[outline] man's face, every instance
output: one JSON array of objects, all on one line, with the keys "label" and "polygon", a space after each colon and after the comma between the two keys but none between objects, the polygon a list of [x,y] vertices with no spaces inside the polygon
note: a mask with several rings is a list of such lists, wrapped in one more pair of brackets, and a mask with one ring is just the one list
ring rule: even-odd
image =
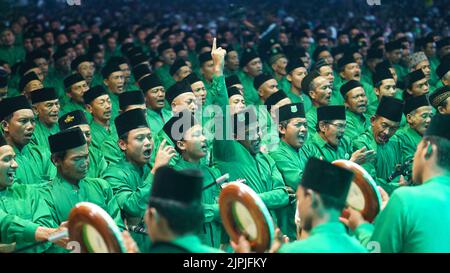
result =
[{"label": "man's face", "polygon": [[207,91],[203,81],[199,81],[192,84],[191,85],[191,89],[195,96],[199,105],[201,104],[204,105],[206,101]]},{"label": "man's face", "polygon": [[4,146],[0,146],[0,189],[2,189],[6,187],[11,186],[14,182],[15,173],[18,166],[17,162],[15,160],[15,153],[13,149],[10,145],[2,145]]},{"label": "man's face", "polygon": [[326,78],[329,82],[332,85],[334,81],[334,75],[333,70],[331,66],[325,65],[327,66],[324,66],[320,67],[319,72],[321,76],[326,77]]},{"label": "man's face", "polygon": [[127,85],[129,82],[131,75],[131,71],[129,65],[127,63],[123,63],[119,65],[119,67],[122,71],[124,76],[124,85]]},{"label": "man's face", "polygon": [[423,135],[428,127],[430,123],[433,116],[433,111],[431,106],[422,106],[414,111],[407,115],[407,119],[408,123],[412,129],[413,128],[416,131],[421,135]]},{"label": "man's face", "polygon": [[418,70],[418,69],[422,69],[423,73],[427,76],[426,77],[428,81],[430,78],[431,72],[431,68],[430,64],[428,60],[425,60],[416,65],[415,69]]},{"label": "man's face", "polygon": [[22,94],[29,96],[29,92],[30,94],[31,92],[39,89],[44,88],[44,87],[41,81],[37,80],[33,80],[26,84],[26,85],[24,89]]},{"label": "man's face", "polygon": [[88,84],[89,86],[92,81],[94,75],[95,69],[94,63],[92,62],[84,62],[78,65],[78,71],[86,81]]},{"label": "man's face", "polygon": [[311,99],[319,106],[325,106],[329,105],[331,96],[332,88],[331,90],[330,82],[325,78],[326,77],[320,76],[314,79],[316,88],[313,90],[309,92]]},{"label": "man's face", "polygon": [[214,71],[214,64],[212,60],[210,60],[202,64],[201,68],[201,72],[202,74],[208,82],[211,82],[213,77]]},{"label": "man's face", "polygon": [[272,66],[272,67],[276,74],[284,76],[287,74],[286,71],[286,67],[288,62],[287,58],[286,58],[282,57],[284,58],[279,58]]},{"label": "man's face", "polygon": [[301,90],[301,84],[303,80],[306,76],[307,75],[307,71],[306,68],[302,67],[300,67],[295,69],[288,75],[288,77],[287,78],[296,89]]},{"label": "man's face", "polygon": [[196,101],[196,98],[193,92],[186,92],[176,97],[172,102],[172,111],[176,113],[176,112],[180,112],[184,110],[187,110],[194,114],[198,108]]},{"label": "man's face", "polygon": [[42,73],[44,78],[48,75],[48,71],[49,67],[48,61],[44,58],[37,58],[39,59],[35,59],[34,62],[40,69]]},{"label": "man's face", "polygon": [[35,48],[39,48],[44,45],[44,41],[42,37],[37,37],[33,38],[33,47]]},{"label": "man's face", "polygon": [[122,71],[118,71],[111,73],[105,81],[104,81],[110,91],[115,94],[120,94],[124,92],[124,85],[125,81],[124,74]]},{"label": "man's face", "polygon": [[304,56],[300,58],[303,63],[304,63],[305,67],[309,68],[311,64],[311,60],[310,56],[308,52],[305,52],[305,56]]},{"label": "man's face", "polygon": [[42,83],[44,79],[44,75],[42,71],[39,67],[36,67],[26,72],[25,74],[32,72],[34,72],[38,77],[38,78]]},{"label": "man's face", "polygon": [[104,61],[104,55],[103,51],[99,51],[101,52],[98,52],[93,55],[93,59],[95,66],[99,68],[103,65]]},{"label": "man's face", "polygon": [[[238,141],[240,143],[253,155],[255,155],[260,152],[261,142],[261,132],[258,126],[259,125],[255,125],[245,129],[245,137]],[[242,136],[237,136],[241,139]]]},{"label": "man's face", "polygon": [[65,156],[63,160],[58,160],[59,166],[58,170],[62,177],[70,181],[78,181],[84,179],[88,173],[89,167],[89,155],[87,143],[79,147],[67,150]]},{"label": "man's face", "polygon": [[55,41],[54,40],[54,36],[52,32],[46,32],[44,35],[45,43],[49,45],[54,45]]},{"label": "man's face", "polygon": [[56,61],[55,65],[57,69],[62,71],[63,73],[67,73],[71,71],[70,64],[70,59],[67,55],[65,56],[60,58]]},{"label": "man's face", "polygon": [[321,134],[326,142],[331,145],[335,147],[337,147],[339,144],[344,135],[346,125],[346,121],[344,120],[333,120],[328,123],[324,123],[320,126],[320,130]]},{"label": "man's face", "polygon": [[382,80],[382,83],[379,88],[374,88],[375,92],[379,99],[380,100],[382,96],[394,97],[396,94],[396,85],[394,79],[384,79],[386,80]]},{"label": "man's face", "polygon": [[340,35],[338,39],[338,43],[341,45],[349,44],[349,38],[347,34],[342,34],[344,35]]},{"label": "man's face", "polygon": [[258,57],[249,62],[244,68],[244,71],[250,75],[250,76],[255,77],[261,74],[262,72],[262,63],[260,58]]},{"label": "man's face", "polygon": [[368,103],[367,97],[363,88],[362,87],[358,87],[349,91],[346,95],[345,101],[345,105],[350,111],[355,113],[362,114],[366,112],[367,110],[367,101]]},{"label": "man's face", "polygon": [[35,117],[33,111],[30,109],[22,109],[15,112],[9,122],[4,122],[5,126],[4,129],[5,135],[7,134],[11,139],[16,146],[22,147],[29,143],[33,135],[35,127]]},{"label": "man's face", "polygon": [[310,44],[310,39],[307,37],[302,37],[300,41],[300,43],[301,47],[302,47],[306,50],[308,50],[310,46],[311,42]]},{"label": "man's face", "polygon": [[272,79],[268,80],[261,85],[258,90],[259,95],[263,100],[264,101],[270,96],[278,91],[278,84],[276,80],[275,79]]},{"label": "man's face", "polygon": [[153,141],[151,133],[149,128],[137,128],[129,131],[127,141],[119,140],[119,145],[122,150],[125,151],[126,158],[131,162],[139,166],[142,166],[150,162],[153,145]]},{"label": "man's face", "polygon": [[415,97],[418,96],[426,94],[429,92],[429,84],[427,79],[425,77],[424,79],[417,81],[412,84],[411,90],[408,89],[408,93]]},{"label": "man's face", "polygon": [[232,115],[241,111],[245,109],[246,105],[245,101],[244,96],[236,94],[238,95],[234,95],[229,98],[230,111],[231,115]]},{"label": "man's face", "polygon": [[359,81],[361,77],[361,71],[359,65],[356,63],[352,63],[345,65],[344,70],[340,73],[343,78],[347,80],[354,80]]},{"label": "man's face", "polygon": [[297,201],[297,210],[299,214],[299,216],[301,220],[301,226],[302,230],[304,230],[308,232],[312,229],[313,224],[312,221],[314,212],[312,208],[312,196],[305,191],[308,191],[304,188],[305,187],[299,186],[296,193]]},{"label": "man's face", "polygon": [[392,67],[389,68],[389,69],[392,75],[395,82],[396,84],[398,80],[398,76],[396,70]]},{"label": "man's face", "polygon": [[286,128],[284,128],[280,127],[280,133],[283,134],[282,140],[295,149],[300,149],[303,145],[306,139],[307,135],[307,125],[306,118],[291,118],[287,124]]},{"label": "man's face", "polygon": [[60,110],[60,104],[58,99],[54,100],[37,103],[34,106],[37,116],[41,122],[48,126],[52,126],[56,124],[58,122],[58,118]]},{"label": "man's face", "polygon": [[424,52],[428,58],[433,57],[435,56],[436,52],[436,43],[432,42],[434,43],[427,43],[424,49]]},{"label": "man's face", "polygon": [[70,98],[75,102],[80,103],[84,103],[83,94],[90,89],[86,81],[84,80],[73,84],[70,88],[70,92],[67,93]]},{"label": "man's face", "polygon": [[333,64],[334,60],[333,57],[329,51],[325,50],[325,51],[320,52],[319,56],[318,54],[319,60],[321,58],[325,60],[327,64]]},{"label": "man's face", "polygon": [[450,97],[448,97],[445,101],[444,105],[446,106],[439,106],[438,108],[438,112],[441,114],[450,114]]},{"label": "man's face", "polygon": [[6,30],[1,33],[1,40],[2,44],[6,46],[6,47],[10,47],[14,45],[15,41],[15,37],[11,30]]},{"label": "man's face", "polygon": [[103,123],[109,121],[111,117],[111,103],[110,99],[108,95],[103,95],[98,97],[89,104],[87,106],[87,110],[92,114],[94,118],[102,122]]},{"label": "man's face", "polygon": [[174,62],[176,58],[176,54],[174,50],[171,48],[164,50],[162,56],[161,55],[161,59],[165,64],[169,65],[172,65]]},{"label": "man's face", "polygon": [[107,39],[107,43],[106,45],[109,51],[114,51],[117,45],[116,40],[114,37],[110,37]]},{"label": "man's face", "polygon": [[145,94],[145,99],[147,107],[151,108],[152,110],[156,110],[156,111],[160,110],[164,107],[165,103],[165,90],[163,86],[158,86],[148,90]]},{"label": "man's face", "polygon": [[372,130],[375,141],[379,144],[384,144],[388,142],[391,137],[395,134],[399,127],[399,122],[392,121],[380,116],[376,117],[371,117]]},{"label": "man's face", "polygon": [[71,61],[75,60],[77,56],[77,54],[74,48],[72,47],[68,48],[67,48],[65,52],[69,57]]},{"label": "man's face", "polygon": [[397,49],[387,53],[387,57],[391,63],[396,64],[398,64],[400,61],[402,57],[402,49]]},{"label": "man's face", "polygon": [[206,156],[208,151],[208,147],[206,142],[206,138],[203,134],[203,130],[201,125],[195,125],[188,130],[185,134],[183,140],[177,142],[178,147],[184,152],[184,156],[190,159],[197,161]]},{"label": "man's face", "polygon": [[230,70],[230,71],[234,71],[238,69],[239,67],[239,62],[238,53],[235,51],[230,51],[232,52],[227,52],[225,60],[225,64],[226,68]]}]

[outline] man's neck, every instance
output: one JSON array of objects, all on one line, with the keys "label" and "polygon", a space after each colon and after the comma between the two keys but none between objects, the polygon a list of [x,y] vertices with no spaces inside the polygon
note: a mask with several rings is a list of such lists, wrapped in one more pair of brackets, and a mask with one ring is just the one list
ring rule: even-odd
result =
[{"label": "man's neck", "polygon": [[182,154],[183,159],[188,162],[195,164],[199,164],[200,160],[201,159],[197,159],[190,157],[186,152]]},{"label": "man's neck", "polygon": [[103,127],[107,130],[109,130],[110,126],[110,120],[101,120],[94,117],[94,121]]},{"label": "man's neck", "polygon": [[288,143],[287,142],[285,138],[283,136],[281,140],[283,141],[281,142],[283,142],[288,146],[292,148],[293,149],[298,152],[300,148],[296,148],[294,147]]},{"label": "man's neck", "polygon": [[423,169],[422,178],[422,183],[424,183],[431,179],[435,177],[446,175],[449,175],[450,173],[439,167],[434,164],[428,164],[430,165]]},{"label": "man's neck", "polygon": [[40,123],[46,127],[48,129],[50,129],[54,127],[56,125],[54,124],[48,124],[43,121],[40,119],[39,118]]},{"label": "man's neck", "polygon": [[19,149],[17,150],[22,151],[22,149],[27,145],[25,144],[26,145],[21,145],[14,142],[11,137],[6,135],[5,138],[5,139],[8,144],[9,145],[14,148]]},{"label": "man's neck", "polygon": [[300,96],[302,95],[301,90],[302,89],[297,89],[299,88],[295,87],[293,83],[291,83],[291,87],[290,91],[295,94],[299,96]]}]

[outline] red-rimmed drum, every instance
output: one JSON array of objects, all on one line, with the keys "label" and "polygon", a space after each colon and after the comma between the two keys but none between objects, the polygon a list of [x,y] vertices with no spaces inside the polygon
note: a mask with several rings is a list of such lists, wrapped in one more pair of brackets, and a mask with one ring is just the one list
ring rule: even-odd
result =
[{"label": "red-rimmed drum", "polygon": [[238,238],[243,234],[249,242],[253,251],[261,253],[269,249],[272,243],[274,236],[274,226],[273,221],[267,208],[259,197],[251,188],[244,184],[239,182],[229,182],[222,190],[219,199],[220,212],[223,224],[230,237],[234,242],[238,242]]},{"label": "red-rimmed drum", "polygon": [[70,241],[80,242],[81,252],[86,253],[122,253],[126,251],[122,238],[121,233],[114,221],[102,208],[92,203],[86,202],[79,203],[71,210],[68,221],[68,228]]},{"label": "red-rimmed drum", "polygon": [[373,178],[359,165],[351,161],[347,160],[337,160],[332,162],[332,164],[351,170],[354,174],[354,176],[349,192],[347,199],[347,205],[351,207],[356,210],[360,211],[365,220],[372,222],[379,212],[381,207],[381,195],[379,191]]}]

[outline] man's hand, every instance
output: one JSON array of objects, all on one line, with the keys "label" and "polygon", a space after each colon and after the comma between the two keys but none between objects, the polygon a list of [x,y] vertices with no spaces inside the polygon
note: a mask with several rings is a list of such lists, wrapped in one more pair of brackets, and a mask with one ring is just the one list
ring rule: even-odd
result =
[{"label": "man's hand", "polygon": [[167,142],[165,138],[159,147],[155,160],[154,166],[151,172],[154,174],[158,168],[168,164],[171,158],[173,158],[176,154],[175,148],[169,145],[170,146],[165,146],[166,142]]},{"label": "man's hand", "polygon": [[222,49],[221,47],[217,48],[216,43],[216,38],[214,38],[213,41],[212,49],[211,54],[214,65],[214,72],[216,76],[223,76],[224,60],[226,54],[226,50]]},{"label": "man's hand", "polygon": [[374,159],[376,154],[374,150],[372,150],[366,151],[366,147],[364,147],[354,152],[351,157],[350,161],[352,161],[360,165],[365,163]]},{"label": "man's hand", "polygon": [[352,230],[354,231],[358,226],[366,222],[360,212],[350,207],[349,207],[344,210],[344,214],[349,215],[346,217],[340,217],[340,221]]},{"label": "man's hand", "polygon": [[230,244],[236,253],[249,253],[253,252],[251,250],[250,242],[246,239],[244,235],[241,235],[239,238],[237,243],[233,242],[235,241],[230,240]]},{"label": "man's hand", "polygon": [[124,230],[122,233],[122,236],[125,247],[127,251],[127,253],[138,253],[140,252],[138,247],[136,243],[131,236],[128,231]]},{"label": "man's hand", "polygon": [[381,196],[382,202],[380,210],[383,210],[386,206],[389,200],[389,196],[388,194],[382,187],[378,186],[377,187],[379,191]]},{"label": "man's hand", "polygon": [[288,243],[289,243],[289,239],[285,234],[284,236],[279,228],[277,228],[275,229],[274,240],[271,247],[268,252],[271,253],[276,253],[281,248],[283,244]]}]

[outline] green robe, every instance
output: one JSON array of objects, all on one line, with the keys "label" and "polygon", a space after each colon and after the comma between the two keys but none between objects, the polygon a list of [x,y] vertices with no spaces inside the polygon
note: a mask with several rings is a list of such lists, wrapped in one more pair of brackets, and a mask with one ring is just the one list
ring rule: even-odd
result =
[{"label": "green robe", "polygon": [[339,222],[328,222],[314,227],[306,239],[289,243],[281,247],[278,252],[283,253],[367,253],[367,250],[354,238],[348,235],[343,224]]},{"label": "green robe", "polygon": [[358,114],[351,111],[347,109],[346,112],[346,126],[344,135],[348,137],[349,139],[353,139],[361,135],[362,134],[371,127],[370,119],[365,113],[363,114]]},{"label": "green robe", "polygon": [[38,120],[36,123],[35,129],[33,135],[33,137],[30,142],[31,145],[37,145],[43,147],[44,147],[49,150],[50,148],[48,140],[48,137],[59,132],[59,127],[57,123],[55,124],[50,128],[49,128],[40,121]]},{"label": "green robe", "polygon": [[[6,240],[4,241],[16,242],[16,250],[27,246],[35,242],[35,235],[36,229],[40,226],[54,228],[58,226],[52,219],[49,208],[39,194],[37,190],[30,186],[14,183],[14,184],[0,191],[0,209],[8,214],[14,215],[23,220],[26,224],[26,226],[20,226],[19,228],[21,232],[11,230],[6,233],[5,234],[2,228],[0,236],[1,241]],[[39,253],[44,252],[50,248],[52,244],[50,243],[46,243],[27,250],[24,252],[35,253]]]},{"label": "green robe", "polygon": [[449,231],[450,223],[450,177],[448,173],[446,175],[433,177],[419,186],[413,187],[402,187],[394,192],[384,210],[379,214],[375,220],[374,225],[368,223],[360,225],[355,231],[356,236],[364,244],[370,242],[378,242],[380,247],[380,252],[397,253],[423,253],[450,252],[450,235]]},{"label": "green robe", "polygon": [[81,112],[82,110],[85,115],[88,122],[91,122],[92,120],[92,116],[85,108],[83,104],[80,104],[68,99],[69,100],[65,103],[61,109],[61,116],[73,111],[80,110]]},{"label": "green robe", "polygon": [[309,141],[310,137],[316,133],[317,115],[317,107],[313,105],[312,106],[305,114],[307,120],[308,128],[308,139]]},{"label": "green robe", "polygon": [[166,64],[163,65],[155,70],[156,75],[158,76],[161,81],[163,85],[166,90],[174,84],[175,84],[175,80],[173,78],[170,74],[170,66]]},{"label": "green robe", "polygon": [[16,177],[18,183],[29,184],[36,184],[48,182],[56,176],[56,168],[53,164],[51,160],[51,156],[48,148],[27,144],[21,151],[15,147],[13,147],[16,155],[15,159],[19,166],[16,171],[15,177]]},{"label": "green robe", "polygon": [[0,46],[0,59],[1,59],[7,62],[11,67],[17,63],[24,60],[25,58],[25,51],[23,47],[21,46],[16,46],[8,47]]},{"label": "green robe", "polygon": [[170,242],[155,242],[150,249],[149,253],[222,253],[222,251],[218,249],[203,245],[198,237],[192,234],[185,234],[187,235],[180,236]]},{"label": "green robe", "polygon": [[85,178],[79,181],[77,185],[72,184],[67,181],[58,175],[48,185],[41,193],[50,209],[51,214],[54,221],[59,224],[67,220],[71,210],[78,202],[90,202],[99,206],[107,212],[122,231],[125,227],[120,214],[120,210],[112,190],[107,181],[96,178]]},{"label": "green robe", "polygon": [[111,122],[109,129],[109,131],[106,129],[101,125],[95,121],[93,120],[90,124],[91,134],[92,138],[91,145],[96,148],[100,150],[101,150],[102,143],[110,139],[115,140],[113,139],[117,139],[117,134],[114,126]]},{"label": "green robe", "polygon": [[245,183],[257,193],[269,210],[275,223],[277,223],[277,219],[276,214],[278,209],[286,207],[289,203],[289,197],[282,176],[278,170],[273,159],[265,153],[259,153],[253,155],[243,146],[238,141],[231,140],[214,141],[214,149],[215,163],[219,169],[224,174],[229,173],[231,181],[241,178],[246,180]]},{"label": "green robe", "polygon": [[289,89],[285,91],[286,95],[291,99],[292,103],[303,103],[305,113],[309,111],[312,107],[312,103],[311,98],[307,95],[303,93],[302,92],[300,96],[294,93]]},{"label": "green robe", "polygon": [[108,94],[111,101],[111,121],[113,122],[115,119],[119,114],[120,107],[119,106],[119,96],[116,94],[108,90]]},{"label": "green robe", "polygon": [[363,164],[362,167],[374,178],[375,182],[385,190],[390,195],[395,189],[399,187],[398,182],[399,176],[389,183],[388,178],[395,170],[395,166],[402,163],[402,144],[395,138],[395,134],[386,144],[377,144],[374,138],[371,130],[369,130],[353,141],[353,146],[355,151],[365,146],[367,150],[373,150],[377,153],[374,161]]},{"label": "green robe", "polygon": [[238,70],[237,74],[243,86],[244,90],[244,98],[247,106],[248,105],[260,105],[261,103],[260,99],[259,98],[258,91],[254,88],[253,84],[254,78],[249,75],[242,70]]},{"label": "green robe", "polygon": [[[109,165],[106,170],[103,177],[110,185],[123,216],[128,226],[144,226],[143,218],[148,205],[153,177],[151,173],[151,168],[148,164],[143,167],[139,167],[131,163],[124,158],[118,163]],[[150,241],[147,235],[133,232],[131,234],[138,245],[141,251],[146,250],[150,247]]]},{"label": "green robe", "polygon": [[[286,185],[295,191],[301,179],[304,167],[304,162],[301,160],[299,152],[283,141],[281,141],[277,149],[271,152],[270,155],[274,160],[278,170],[281,174]],[[282,232],[292,240],[296,239],[296,225],[294,221],[296,209],[296,202],[291,202],[286,209],[280,209],[277,215],[278,223]]]},{"label": "green robe", "polygon": [[87,177],[94,178],[102,178],[105,171],[108,166],[108,164],[102,152],[94,147],[89,147],[89,168],[88,172]]},{"label": "green robe", "polygon": [[[203,245],[204,244],[216,248],[220,248],[222,230],[221,217],[219,211],[218,199],[221,188],[216,184],[202,191],[202,203],[204,210],[204,218],[203,231],[198,235]],[[181,159],[174,167],[175,169],[180,170],[194,168],[201,170],[204,176],[203,182],[203,186],[209,185],[222,175],[217,168],[204,166],[205,165],[191,163]]]},{"label": "green robe", "polygon": [[[422,136],[416,131],[409,126],[407,126],[400,129],[396,132],[396,137],[401,144],[402,146],[402,150],[401,148],[403,161],[407,161],[413,159],[415,153],[417,148],[417,146],[422,139]],[[410,170],[412,174],[412,165],[411,163]]]},{"label": "green robe", "polygon": [[159,112],[155,111],[151,109],[147,108],[146,115],[146,119],[152,133],[152,135],[154,135],[158,134],[161,129],[162,129],[164,125],[173,115],[171,111],[164,108]]},{"label": "green robe", "polygon": [[303,146],[300,151],[300,157],[304,164],[312,157],[321,158],[327,161],[332,162],[339,159],[343,159],[350,160],[352,153],[352,147],[351,140],[344,136],[337,147],[335,147],[329,144],[324,140],[322,138],[319,133],[315,133]]}]

